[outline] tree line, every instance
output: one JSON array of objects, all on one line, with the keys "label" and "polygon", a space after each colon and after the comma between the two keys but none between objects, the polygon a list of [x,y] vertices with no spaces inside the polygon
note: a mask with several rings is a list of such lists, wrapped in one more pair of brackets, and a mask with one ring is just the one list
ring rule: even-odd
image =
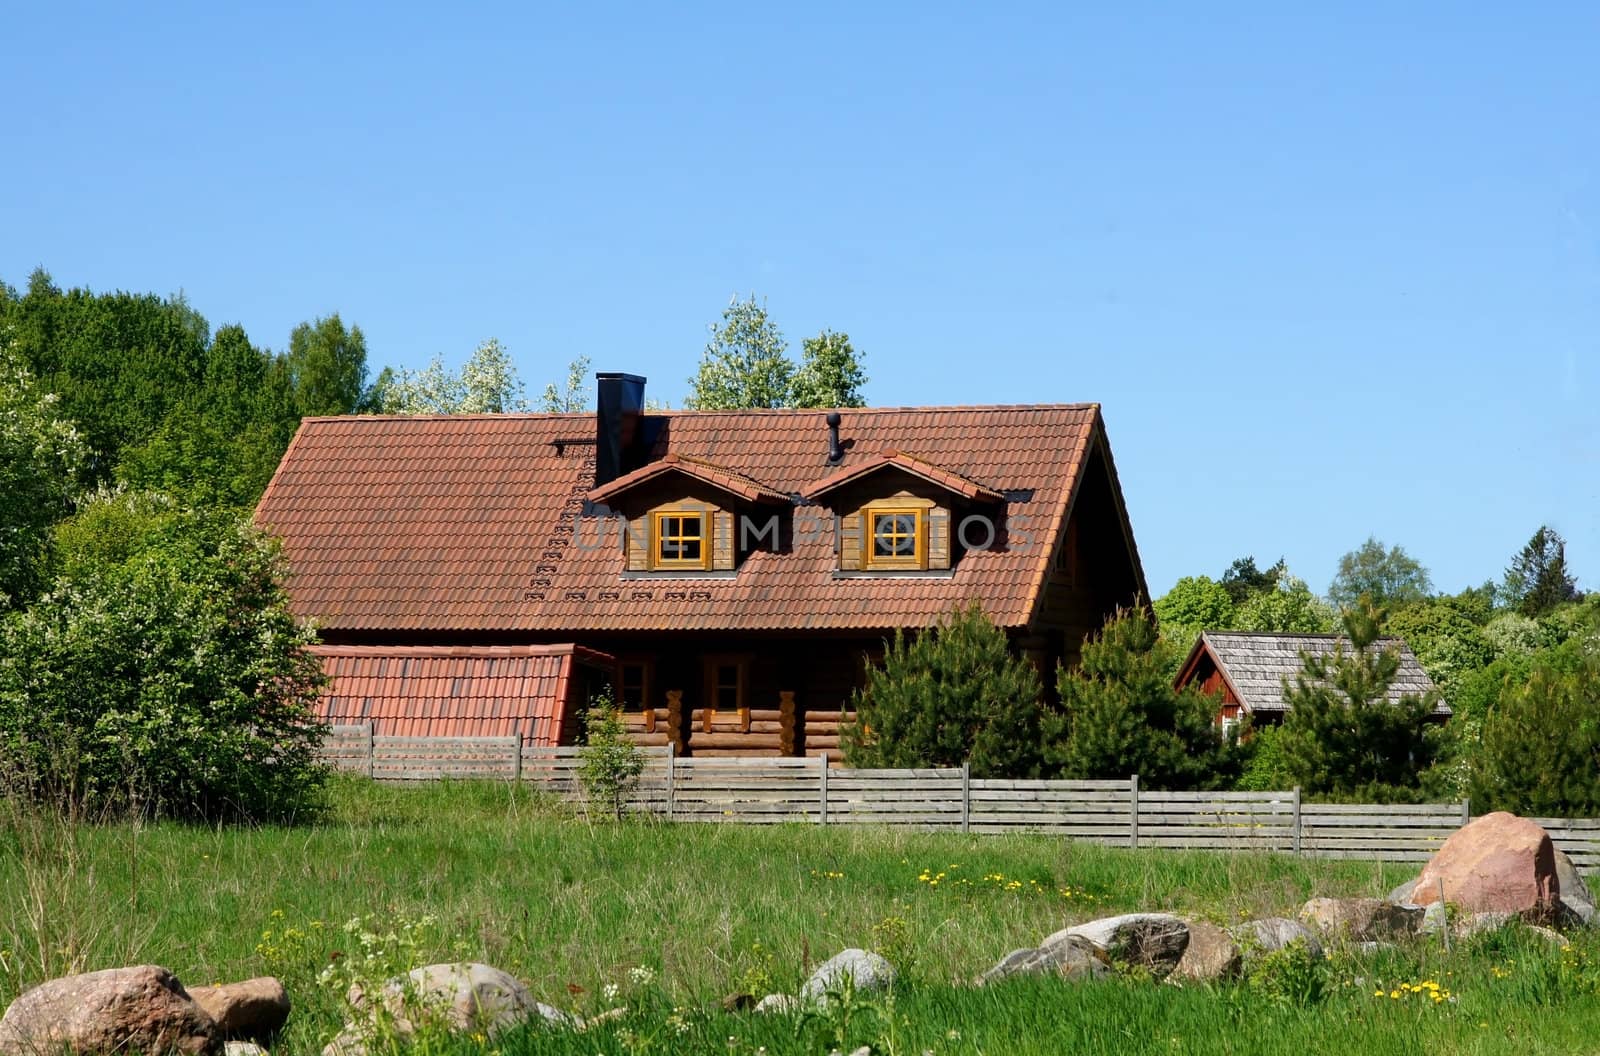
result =
[{"label": "tree line", "polygon": [[[260,345],[237,323],[214,328],[184,297],[60,288],[42,268],[19,290],[0,282],[0,605],[0,791],[79,809],[213,818],[296,816],[315,809],[321,777],[315,754],[323,732],[313,719],[321,669],[305,650],[316,635],[292,617],[282,583],[287,572],[278,543],[255,528],[249,516],[304,416],[582,411],[590,406],[589,360],[580,356],[530,401],[508,350],[496,339],[485,340],[456,368],[437,355],[422,369],[370,368],[366,335],[335,313],[295,325],[281,350]],[[827,330],[804,342],[802,362],[789,361],[783,335],[754,296],[732,302],[713,325],[688,394],[693,407],[861,405],[865,373],[847,335]]]}]

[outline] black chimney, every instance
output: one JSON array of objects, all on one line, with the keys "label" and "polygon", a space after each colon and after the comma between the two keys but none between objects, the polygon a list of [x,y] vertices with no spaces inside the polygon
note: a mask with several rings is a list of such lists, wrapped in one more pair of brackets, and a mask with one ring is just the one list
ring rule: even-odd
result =
[{"label": "black chimney", "polygon": [[595,487],[604,486],[635,467],[630,464],[635,450],[643,408],[646,378],[625,373],[599,372],[597,376]]},{"label": "black chimney", "polygon": [[836,411],[830,411],[825,418],[829,431],[829,441],[828,464],[833,465],[839,463],[844,455],[839,436],[839,429],[841,422],[841,415]]}]

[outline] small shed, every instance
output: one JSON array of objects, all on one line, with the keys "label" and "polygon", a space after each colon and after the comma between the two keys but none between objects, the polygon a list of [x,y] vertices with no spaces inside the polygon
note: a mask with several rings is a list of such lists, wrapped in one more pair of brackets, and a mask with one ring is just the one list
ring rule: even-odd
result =
[{"label": "small shed", "polygon": [[[1349,640],[1342,635],[1267,632],[1205,631],[1200,635],[1174,683],[1179,689],[1192,684],[1219,698],[1219,721],[1228,728],[1249,714],[1258,725],[1279,723],[1288,711],[1284,689],[1301,673],[1305,656],[1331,655],[1341,643],[1349,650]],[[1399,668],[1389,691],[1389,700],[1397,702],[1405,695],[1421,695],[1437,688],[1402,638],[1387,637],[1376,640],[1372,648],[1398,650]],[[1434,718],[1441,722],[1453,713],[1442,699],[1435,708]]]}]

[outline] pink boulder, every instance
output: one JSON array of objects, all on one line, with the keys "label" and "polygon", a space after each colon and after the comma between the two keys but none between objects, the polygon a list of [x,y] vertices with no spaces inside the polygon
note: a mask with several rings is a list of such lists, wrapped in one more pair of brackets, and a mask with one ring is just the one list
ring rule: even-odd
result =
[{"label": "pink boulder", "polygon": [[1475,819],[1448,838],[1424,869],[1411,889],[1409,901],[1423,906],[1439,901],[1442,880],[1444,901],[1455,904],[1465,912],[1512,912],[1532,921],[1554,918],[1560,893],[1556,867],[1555,850],[1548,834],[1536,823],[1506,812],[1494,812]]}]

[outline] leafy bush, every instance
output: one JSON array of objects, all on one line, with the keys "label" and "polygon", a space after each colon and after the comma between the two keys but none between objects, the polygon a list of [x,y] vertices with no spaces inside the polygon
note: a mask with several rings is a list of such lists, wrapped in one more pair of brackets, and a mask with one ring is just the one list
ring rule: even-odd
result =
[{"label": "leafy bush", "polygon": [[51,589],[0,627],[0,775],[20,791],[59,805],[192,818],[285,817],[315,805],[324,774],[315,756],[325,730],[311,708],[322,680],[319,662],[305,650],[314,635],[293,618],[281,582],[283,567],[278,548],[262,534],[228,514],[167,509],[139,497],[101,496],[77,516],[64,534],[63,571]]},{"label": "leafy bush", "polygon": [[1113,779],[1138,774],[1145,786],[1156,789],[1230,787],[1244,759],[1236,741],[1224,735],[1216,720],[1218,701],[1195,687],[1175,690],[1169,674],[1171,644],[1159,636],[1153,621],[1142,608],[1118,611],[1095,636],[1085,642],[1079,667],[1057,671],[1061,709],[1045,721],[1045,748],[1048,764],[1069,779]]},{"label": "leafy bush", "polygon": [[1298,1008],[1309,1007],[1322,1001],[1329,992],[1328,966],[1324,958],[1312,952],[1303,939],[1294,939],[1282,948],[1261,954],[1247,977],[1248,986],[1269,1001]]},{"label": "leafy bush", "polygon": [[581,750],[580,779],[592,808],[609,814],[620,821],[643,770],[644,756],[638,745],[630,738],[608,691],[592,700],[584,721],[585,740]]},{"label": "leafy bush", "polygon": [[843,730],[844,758],[855,767],[905,767],[956,766],[969,761],[974,777],[1036,777],[1040,769],[1041,682],[1033,664],[1010,653],[1005,633],[994,625],[975,602],[920,633],[909,636],[897,628],[881,664],[868,667],[866,684],[855,696],[857,719]]}]

